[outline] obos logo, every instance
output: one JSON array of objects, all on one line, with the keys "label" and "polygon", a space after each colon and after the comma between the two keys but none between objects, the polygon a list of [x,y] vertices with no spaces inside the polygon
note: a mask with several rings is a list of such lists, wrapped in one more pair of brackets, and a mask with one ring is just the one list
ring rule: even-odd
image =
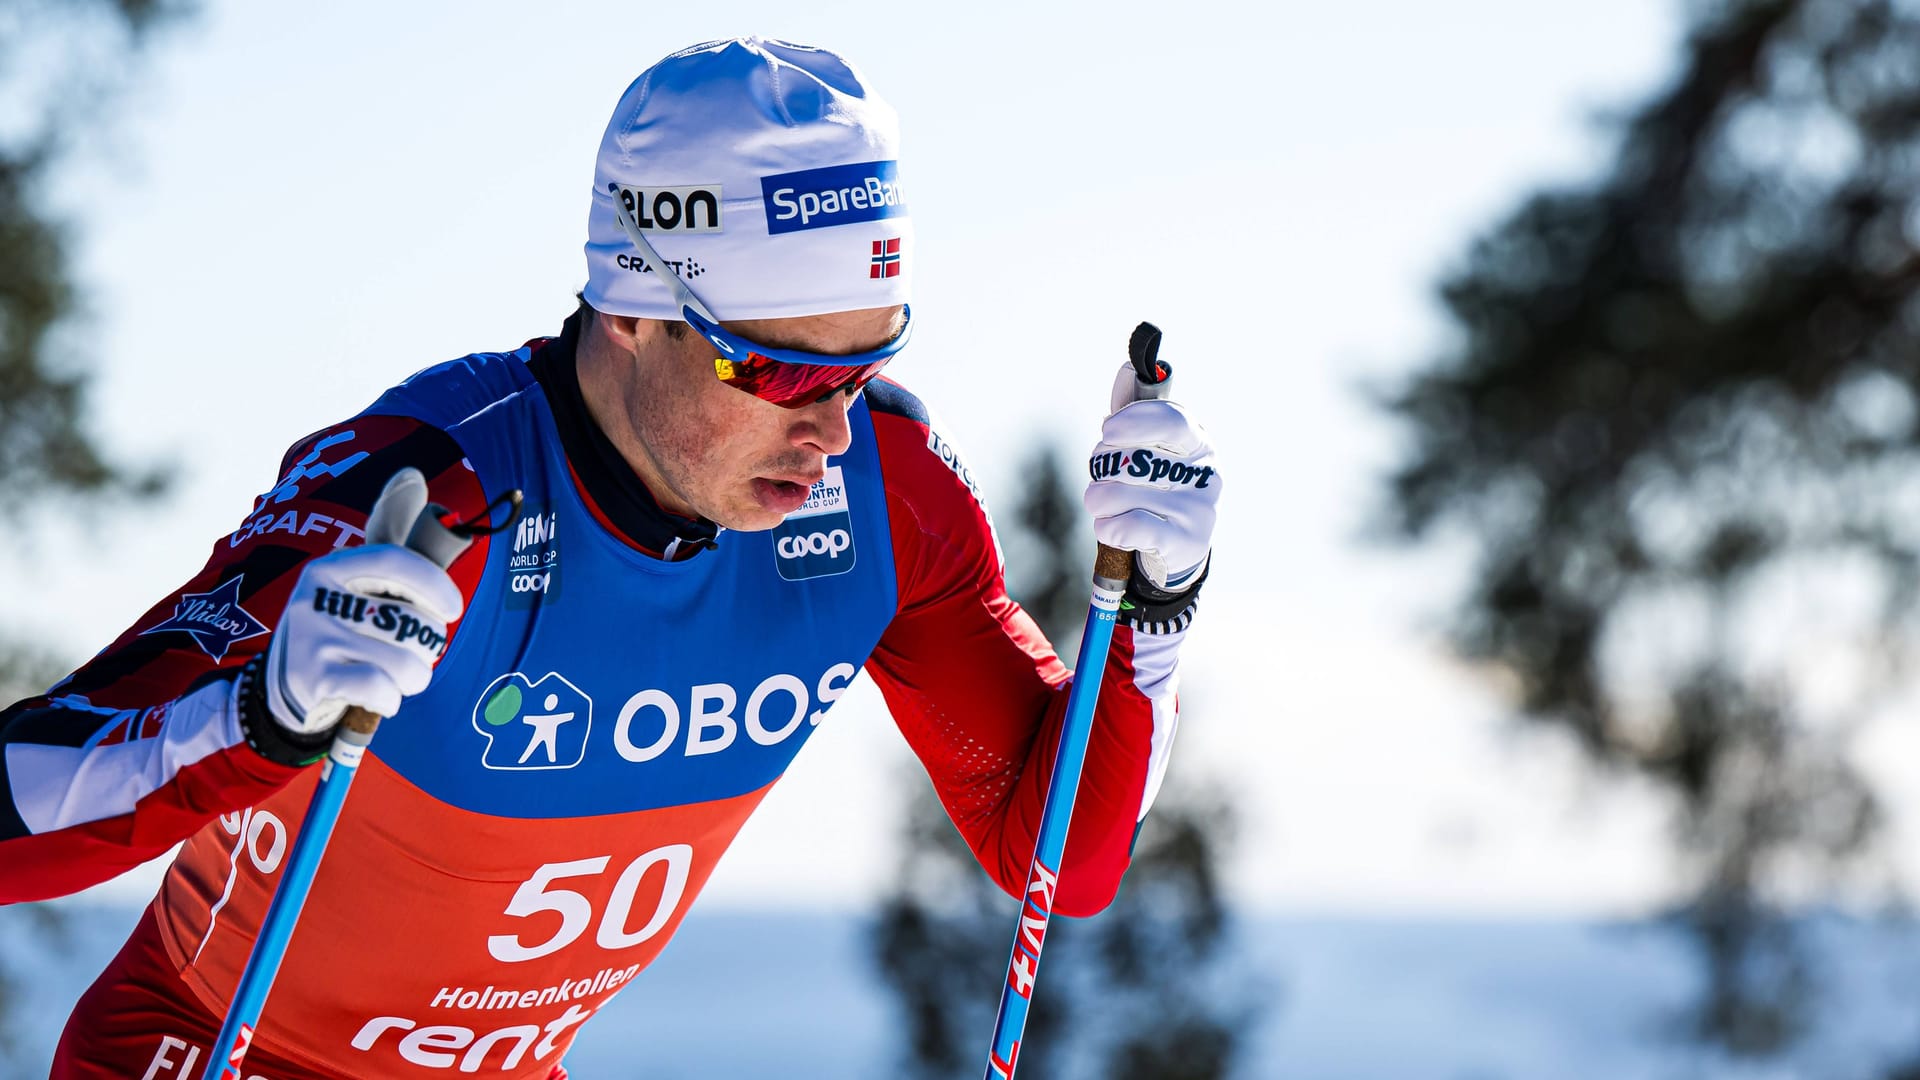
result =
[{"label": "obos logo", "polygon": [[550,672],[535,682],[517,671],[495,679],[481,695],[473,710],[472,727],[488,740],[481,760],[486,768],[500,770],[568,769],[579,764],[584,757],[591,725],[592,703],[588,696],[557,673]]},{"label": "obos logo", "polygon": [[777,568],[781,578],[792,581],[842,574],[851,570],[856,561],[852,532],[853,528],[841,466],[827,467],[824,478],[813,485],[805,503],[772,532]]},{"label": "obos logo", "polygon": [[542,512],[538,507],[517,522],[508,563],[508,607],[526,609],[557,598],[560,582],[560,561],[557,543],[557,512]]}]

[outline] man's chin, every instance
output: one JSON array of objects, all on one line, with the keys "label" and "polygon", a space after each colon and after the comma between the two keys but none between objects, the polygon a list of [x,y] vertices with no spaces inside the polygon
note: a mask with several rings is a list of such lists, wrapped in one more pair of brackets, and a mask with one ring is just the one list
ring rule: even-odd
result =
[{"label": "man's chin", "polygon": [[771,530],[783,522],[785,516],[769,515],[762,513],[744,514],[732,521],[712,519],[728,532],[739,533],[753,533]]},{"label": "man's chin", "polygon": [[741,505],[731,508],[723,515],[712,515],[709,519],[729,532],[747,533],[767,531],[780,525],[786,518],[786,514],[768,510],[750,501],[744,501]]}]

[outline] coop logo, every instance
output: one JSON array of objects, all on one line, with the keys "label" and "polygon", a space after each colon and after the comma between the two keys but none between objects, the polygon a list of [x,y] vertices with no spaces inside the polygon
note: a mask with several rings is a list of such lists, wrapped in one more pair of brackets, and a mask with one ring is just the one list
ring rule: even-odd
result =
[{"label": "coop logo", "polygon": [[783,579],[794,581],[843,574],[851,570],[856,561],[849,506],[841,466],[827,467],[822,479],[813,485],[805,503],[772,532],[776,568]]},{"label": "coop logo", "polygon": [[799,559],[811,555],[823,555],[836,556],[851,547],[852,542],[850,534],[844,529],[835,529],[830,532],[816,532],[800,536],[782,537],[776,544],[777,554],[784,559]]},{"label": "coop logo", "polygon": [[591,698],[557,673],[550,672],[535,682],[518,671],[496,678],[480,696],[473,710],[472,727],[488,740],[481,759],[486,768],[505,771],[569,769],[583,761],[593,718]]},{"label": "coop logo", "polygon": [[721,212],[721,184],[714,183],[680,187],[631,188],[623,185],[617,185],[617,199],[641,231],[692,233],[717,233],[723,231]]},{"label": "coop logo", "polygon": [[776,234],[877,220],[908,214],[906,194],[897,177],[897,161],[886,160],[798,171],[761,177],[761,185],[769,233]]},{"label": "coop logo", "polygon": [[556,599],[559,591],[561,563],[557,535],[557,513],[536,507],[516,523],[512,548],[508,558],[508,607],[526,609]]}]

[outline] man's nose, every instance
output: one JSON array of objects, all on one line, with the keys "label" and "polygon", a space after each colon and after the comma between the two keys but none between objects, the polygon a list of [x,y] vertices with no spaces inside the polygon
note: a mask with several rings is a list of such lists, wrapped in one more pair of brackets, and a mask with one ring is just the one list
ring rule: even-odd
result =
[{"label": "man's nose", "polygon": [[799,410],[795,422],[790,431],[790,438],[794,446],[815,450],[829,456],[842,454],[851,446],[851,427],[848,415],[850,400],[842,394],[836,394],[825,401],[811,404]]}]

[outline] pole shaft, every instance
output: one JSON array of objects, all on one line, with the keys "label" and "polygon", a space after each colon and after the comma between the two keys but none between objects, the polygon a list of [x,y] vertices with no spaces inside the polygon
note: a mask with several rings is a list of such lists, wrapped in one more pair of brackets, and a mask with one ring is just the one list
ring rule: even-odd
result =
[{"label": "pole shaft", "polygon": [[241,1066],[330,837],[370,736],[342,727],[322,765],[321,778],[310,801],[244,969],[201,1080],[242,1080]]},{"label": "pole shaft", "polygon": [[986,1080],[1011,1080],[1015,1070],[1045,940],[1052,915],[1057,882],[1108,653],[1130,561],[1130,553],[1101,545],[1097,558],[1092,600],[1077,660],[1064,723],[1046,797],[1034,856],[1022,896],[1022,908],[1001,993]]}]

